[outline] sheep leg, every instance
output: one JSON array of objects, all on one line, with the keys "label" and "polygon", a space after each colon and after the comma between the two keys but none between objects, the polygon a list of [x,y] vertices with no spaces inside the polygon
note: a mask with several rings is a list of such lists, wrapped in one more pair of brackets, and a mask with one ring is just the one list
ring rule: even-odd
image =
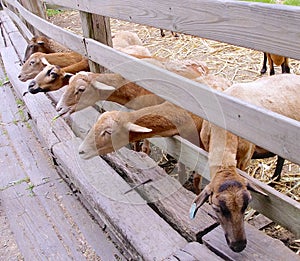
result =
[{"label": "sheep leg", "polygon": [[198,195],[199,195],[201,190],[200,191],[200,187],[202,183],[202,177],[198,172],[197,174],[194,170],[193,173],[193,184],[194,192]]},{"label": "sheep leg", "polygon": [[275,73],[275,71],[273,61],[270,54],[268,52],[267,57],[270,69],[270,75],[274,75]]},{"label": "sheep leg", "polygon": [[160,29],[161,37],[164,37],[165,35],[164,30],[162,29]]},{"label": "sheep leg", "polygon": [[150,144],[150,143],[146,138],[143,142],[142,146],[141,148],[142,152],[147,153],[145,154],[149,155],[151,151]]},{"label": "sheep leg", "polygon": [[268,54],[264,53],[263,64],[263,66],[261,70],[261,74],[265,74],[267,70],[267,64],[266,66],[267,62],[267,55]]},{"label": "sheep leg", "polygon": [[284,60],[284,64],[283,62],[281,66],[282,68],[282,73],[290,73],[290,68],[288,62],[288,58],[285,58]]},{"label": "sheep leg", "polygon": [[274,179],[274,181],[280,181],[281,175],[282,170],[285,159],[279,156],[278,155],[277,162],[274,174],[273,173],[272,179]]}]

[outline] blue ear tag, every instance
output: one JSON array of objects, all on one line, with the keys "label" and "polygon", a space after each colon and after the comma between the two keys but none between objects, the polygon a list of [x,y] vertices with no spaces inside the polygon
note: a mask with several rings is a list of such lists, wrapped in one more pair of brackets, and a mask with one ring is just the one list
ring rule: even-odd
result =
[{"label": "blue ear tag", "polygon": [[195,214],[196,211],[196,203],[193,203],[190,209],[189,213],[190,219],[194,219],[195,217],[196,212]]}]

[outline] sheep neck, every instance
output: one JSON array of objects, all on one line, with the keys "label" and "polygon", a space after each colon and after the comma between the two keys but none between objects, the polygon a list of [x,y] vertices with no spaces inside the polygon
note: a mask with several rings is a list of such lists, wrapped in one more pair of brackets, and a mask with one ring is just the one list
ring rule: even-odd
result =
[{"label": "sheep neck", "polygon": [[211,178],[213,178],[219,169],[229,169],[236,168],[236,159],[238,143],[238,137],[227,131],[219,127],[212,125],[211,130],[211,136],[209,148],[209,163]]},{"label": "sheep neck", "polygon": [[130,122],[134,123],[141,126],[146,127],[153,130],[151,132],[145,133],[129,132],[129,141],[135,141],[156,136],[167,137],[179,135],[187,139],[198,146],[200,145],[199,138],[199,132],[201,128],[202,123],[202,119],[190,113],[183,109],[168,102],[158,105],[145,108],[137,111],[133,111],[129,113],[130,117]]}]

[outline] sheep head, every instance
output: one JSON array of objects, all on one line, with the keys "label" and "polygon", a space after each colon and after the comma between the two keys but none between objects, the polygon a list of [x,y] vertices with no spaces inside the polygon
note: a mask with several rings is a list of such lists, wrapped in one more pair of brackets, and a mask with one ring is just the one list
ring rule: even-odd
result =
[{"label": "sheep head", "polygon": [[49,45],[48,42],[49,41],[46,37],[42,36],[34,36],[29,42],[26,48],[24,57],[23,62],[24,64],[32,54],[37,52],[48,53],[51,51],[48,46]]},{"label": "sheep head", "polygon": [[238,174],[235,167],[227,168],[222,168],[220,167],[212,180],[194,200],[190,212],[190,217],[194,218],[198,209],[208,200],[212,207],[216,215],[216,218],[222,227],[225,233],[225,237],[228,245],[234,252],[241,252],[245,248],[247,243],[244,225],[244,214],[252,198],[249,190],[257,192],[266,196],[266,194],[260,190],[253,184],[247,181]]},{"label": "sheep head", "polygon": [[59,66],[48,64],[30,83],[28,87],[29,92],[33,94],[35,94],[39,92],[43,92],[54,91],[59,89],[68,84],[69,80],[73,74],[67,73],[64,72]]},{"label": "sheep head", "polygon": [[20,80],[24,82],[30,79],[33,79],[39,72],[43,70],[43,68],[47,65],[49,65],[48,61],[42,56],[45,54],[38,52],[33,54],[29,57],[29,58],[22,66],[21,71],[18,77]]},{"label": "sheep head", "polygon": [[[102,98],[106,97],[110,95],[115,89],[114,87],[107,85],[101,83],[95,78],[98,74],[87,72],[79,72],[70,78],[69,83],[64,93],[61,97],[56,107],[56,109],[60,115],[69,114],[73,113],[73,112],[81,110],[89,106],[93,105]],[[102,97],[98,94],[100,90],[103,94]]]},{"label": "sheep head", "polygon": [[109,111],[111,112],[106,112],[101,115],[96,123],[89,132],[82,143],[79,148],[79,152],[80,156],[84,159],[88,159],[98,155],[103,155],[117,150],[129,143],[129,132],[135,132],[140,133],[151,132],[152,130],[135,124],[131,122],[126,120],[126,112],[114,111]]}]

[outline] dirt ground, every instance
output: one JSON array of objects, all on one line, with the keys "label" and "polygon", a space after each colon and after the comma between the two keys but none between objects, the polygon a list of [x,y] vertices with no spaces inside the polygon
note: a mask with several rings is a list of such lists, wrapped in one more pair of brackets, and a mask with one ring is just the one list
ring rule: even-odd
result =
[{"label": "dirt ground", "polygon": [[[136,32],[146,47],[148,47],[151,53],[158,56],[173,59],[198,59],[206,62],[211,74],[220,75],[233,82],[237,82],[250,81],[261,77],[260,73],[263,55],[262,52],[248,49],[197,37],[181,34],[175,37],[168,30],[165,37],[161,37],[159,29],[112,19],[110,20],[112,33],[122,30],[126,30]],[[62,11],[48,19],[55,24],[78,34],[82,33],[81,26],[81,22],[77,11]],[[297,240],[294,235],[282,227],[275,224],[270,224],[263,230],[271,236],[280,240],[294,251],[300,254],[300,239]],[[257,178],[261,179],[261,173],[264,174],[263,181],[268,182],[275,168],[276,158],[272,158],[266,161],[255,160],[249,169],[249,173]],[[286,161],[283,172],[283,181],[286,177],[289,181],[294,177],[299,180],[300,170],[299,166]],[[289,196],[300,202],[300,188],[298,180],[291,184],[292,190],[289,188],[287,189],[283,183],[275,185],[275,188],[282,192],[289,190],[290,192]],[[300,74],[300,62],[292,59],[289,61],[292,73]],[[276,73],[281,73],[281,68],[276,67]]]}]

